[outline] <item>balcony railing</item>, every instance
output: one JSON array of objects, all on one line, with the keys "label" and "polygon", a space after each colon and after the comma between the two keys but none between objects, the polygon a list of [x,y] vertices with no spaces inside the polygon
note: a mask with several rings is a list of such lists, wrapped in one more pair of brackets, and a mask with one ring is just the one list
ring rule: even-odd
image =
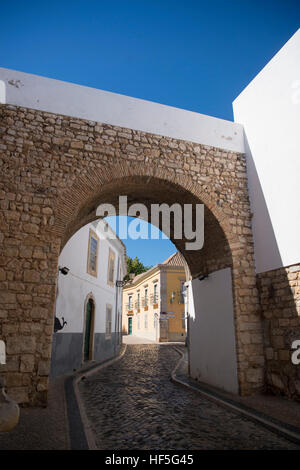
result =
[{"label": "balcony railing", "polygon": [[143,307],[147,307],[149,304],[149,297],[147,296],[148,297],[143,297],[142,300],[142,305]]},{"label": "balcony railing", "polygon": [[138,301],[135,301],[135,305],[134,303],[135,309],[139,310],[137,309],[140,309],[140,301],[136,300]]},{"label": "balcony railing", "polygon": [[174,303],[183,304],[185,303],[185,299],[184,294],[182,291],[172,291],[170,297],[170,303]]},{"label": "balcony railing", "polygon": [[159,298],[158,294],[151,294],[150,297],[150,301],[151,305],[153,305],[158,304]]},{"label": "balcony railing", "polygon": [[128,303],[126,304],[125,305],[125,309],[129,311],[133,310],[133,304],[132,303]]}]

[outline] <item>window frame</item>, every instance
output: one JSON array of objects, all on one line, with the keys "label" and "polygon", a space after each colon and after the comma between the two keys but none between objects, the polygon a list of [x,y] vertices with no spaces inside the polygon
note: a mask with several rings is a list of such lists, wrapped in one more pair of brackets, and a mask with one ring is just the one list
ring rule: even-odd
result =
[{"label": "window frame", "polygon": [[[89,235],[88,248],[87,267],[87,273],[95,277],[99,276],[98,275],[98,264],[99,244],[99,238],[95,232],[91,229],[89,229]],[[91,244],[93,238],[95,240],[97,244],[96,248],[95,263],[96,268],[95,270],[91,268],[91,264],[90,262],[92,253],[91,250]]]},{"label": "window frame", "polygon": [[[108,261],[107,274],[107,284],[113,287],[114,286],[115,272],[115,260],[116,256],[114,251],[110,248],[109,249]],[[113,264],[113,278],[111,282],[110,278],[110,267],[112,262]]]}]

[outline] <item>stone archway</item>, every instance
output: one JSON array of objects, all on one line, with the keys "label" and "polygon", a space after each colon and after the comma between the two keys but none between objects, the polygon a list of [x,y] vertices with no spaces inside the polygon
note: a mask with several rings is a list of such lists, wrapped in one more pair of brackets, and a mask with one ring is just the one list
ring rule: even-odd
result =
[{"label": "stone archway", "polygon": [[46,402],[53,327],[53,309],[55,298],[58,257],[63,245],[79,228],[95,218],[97,206],[102,202],[116,203],[116,198],[123,193],[129,195],[129,203],[142,202],[147,205],[153,202],[205,204],[205,241],[203,249],[191,255],[184,248],[184,240],[172,240],[188,263],[192,277],[196,277],[204,270],[212,272],[223,267],[232,267],[232,278],[239,388],[241,394],[253,393],[262,387],[263,379],[263,356],[261,324],[259,314],[253,256],[253,247],[245,161],[243,154],[137,131],[18,107],[1,105],[3,150],[2,165],[5,171],[1,184],[1,234],[3,243],[1,273],[3,285],[0,296],[2,321],[0,334],[7,344],[8,363],[4,371],[9,391],[19,402],[42,403]]}]

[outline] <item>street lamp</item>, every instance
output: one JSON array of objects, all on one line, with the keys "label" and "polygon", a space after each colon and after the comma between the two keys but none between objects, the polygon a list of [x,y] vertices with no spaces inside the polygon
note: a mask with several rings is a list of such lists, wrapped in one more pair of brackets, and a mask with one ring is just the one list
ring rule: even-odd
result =
[{"label": "street lamp", "polygon": [[117,280],[116,282],[116,286],[119,287],[124,287],[124,285],[133,280],[135,276],[135,273],[129,273],[129,278],[131,279],[127,280]]},{"label": "street lamp", "polygon": [[203,274],[199,276],[198,279],[199,281],[203,281],[204,279],[208,278],[208,274]]}]

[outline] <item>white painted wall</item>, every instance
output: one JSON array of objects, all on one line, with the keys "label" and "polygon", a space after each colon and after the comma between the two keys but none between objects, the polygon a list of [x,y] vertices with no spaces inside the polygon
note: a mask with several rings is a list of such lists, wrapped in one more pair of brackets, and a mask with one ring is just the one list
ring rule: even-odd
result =
[{"label": "white painted wall", "polygon": [[[90,227],[100,238],[103,231],[102,226],[102,222],[94,222],[83,227],[73,235],[64,248],[59,259],[59,267],[67,266],[70,270],[67,276],[59,273],[58,280],[58,288],[56,306],[56,315],[60,320],[62,316],[68,322],[58,334],[63,333],[82,333],[84,329],[85,302],[88,295],[92,293],[95,300],[95,314],[94,333],[105,333],[106,304],[112,305],[112,332],[115,332],[115,317],[116,295],[118,295],[118,309],[121,316],[122,308],[122,293],[120,288],[113,287],[107,284],[107,275],[109,247],[115,252],[115,280],[123,278],[126,272],[124,253],[124,247],[118,239],[114,240],[110,240],[100,239],[99,243],[98,260],[98,276],[97,278],[87,273],[87,265],[89,234]],[[117,274],[118,258],[121,272]]]},{"label": "white painted wall", "polygon": [[189,284],[189,308],[190,362],[190,372],[192,377],[202,382],[219,388],[229,392],[237,394],[238,390],[237,361],[236,354],[234,320],[231,277],[231,269],[227,268],[210,274],[210,276],[202,281],[195,279]]},{"label": "white painted wall", "polygon": [[95,121],[157,134],[174,138],[181,139],[234,151],[244,152],[243,129],[239,124],[205,115],[164,105],[109,92],[34,75],[8,69],[0,68],[0,103],[5,103]]},{"label": "white painted wall", "polygon": [[300,245],[299,241],[300,225],[300,69],[300,28],[293,36],[233,102],[234,119],[243,125],[245,130],[246,149],[248,168],[249,188],[252,210],[254,214],[253,221],[256,267],[257,272],[262,272],[297,263],[300,259]]}]

